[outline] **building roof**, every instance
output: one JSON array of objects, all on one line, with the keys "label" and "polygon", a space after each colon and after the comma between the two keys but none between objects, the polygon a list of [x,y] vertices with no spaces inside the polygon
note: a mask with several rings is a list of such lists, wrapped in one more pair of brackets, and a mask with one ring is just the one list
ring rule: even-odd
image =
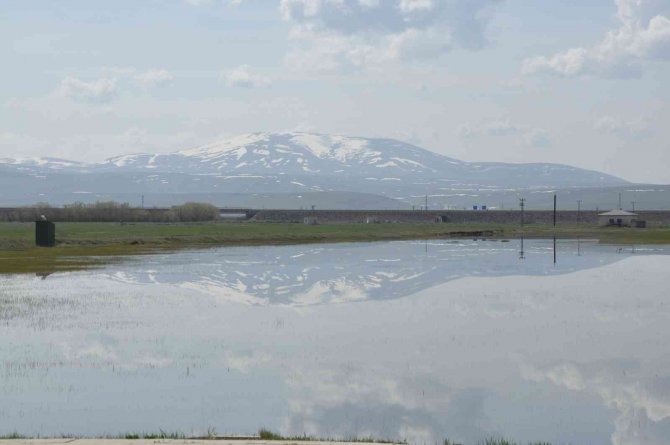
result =
[{"label": "building roof", "polygon": [[638,216],[638,214],[623,210],[612,210],[604,213],[600,213],[599,216]]}]

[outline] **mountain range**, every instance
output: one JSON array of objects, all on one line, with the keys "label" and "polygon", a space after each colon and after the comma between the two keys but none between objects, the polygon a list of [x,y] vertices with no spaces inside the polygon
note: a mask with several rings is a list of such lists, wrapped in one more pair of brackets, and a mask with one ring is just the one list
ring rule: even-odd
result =
[{"label": "mountain range", "polygon": [[98,163],[85,163],[53,158],[0,159],[0,205],[23,205],[46,201],[53,204],[104,199],[125,199],[137,202],[141,194],[149,197],[148,205],[165,205],[204,196],[237,196],[236,206],[244,204],[243,196],[253,197],[282,194],[292,207],[299,203],[303,194],[311,194],[310,203],[325,209],[329,204],[320,201],[319,194],[350,193],[351,202],[339,195],[339,206],[359,207],[356,197],[361,192],[386,197],[378,206],[366,199],[368,206],[406,208],[425,195],[430,195],[430,199],[443,205],[481,202],[482,193],[517,193],[522,190],[540,192],[559,189],[624,187],[629,184],[623,179],[603,173],[559,164],[513,164],[486,162],[465,162],[396,140],[291,132],[287,133],[254,133],[223,140],[209,145],[168,154],[143,153],[117,156]]}]

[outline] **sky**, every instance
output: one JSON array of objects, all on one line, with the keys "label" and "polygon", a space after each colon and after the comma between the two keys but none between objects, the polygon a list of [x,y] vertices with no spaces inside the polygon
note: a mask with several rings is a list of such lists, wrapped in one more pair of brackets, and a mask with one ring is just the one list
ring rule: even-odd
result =
[{"label": "sky", "polygon": [[242,133],[301,131],[399,139],[465,161],[558,162],[606,172],[637,182],[670,184],[670,0],[191,0],[0,0],[0,158],[47,156],[94,162],[116,155],[141,152],[168,152],[195,147]]}]

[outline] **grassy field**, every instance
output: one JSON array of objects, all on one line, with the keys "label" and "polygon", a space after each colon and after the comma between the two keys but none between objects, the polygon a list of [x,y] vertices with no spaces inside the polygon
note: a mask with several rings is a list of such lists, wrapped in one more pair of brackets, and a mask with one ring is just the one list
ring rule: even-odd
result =
[{"label": "grassy field", "polygon": [[[212,428],[206,435],[198,437],[191,437],[179,432],[170,432],[160,431],[156,433],[129,433],[116,436],[110,436],[95,438],[80,437],[68,435],[64,435],[55,439],[89,439],[88,442],[95,443],[98,438],[101,443],[114,443],[113,439],[117,439],[116,443],[122,443],[126,441],[149,440],[159,440],[179,442],[204,441],[209,440],[230,443],[256,441],[290,443],[347,443],[389,445],[410,445],[406,440],[395,440],[379,439],[372,437],[328,438],[322,438],[305,435],[285,436],[262,428],[257,435],[249,436],[219,436]],[[475,445],[552,445],[548,442],[533,442],[522,444],[502,438],[489,438],[479,442]],[[0,440],[26,440],[36,443],[48,443],[52,438],[34,439],[16,433],[5,435],[0,435]],[[441,445],[466,445],[458,442],[453,442],[448,439],[444,439]]]},{"label": "grassy field", "polygon": [[[189,248],[236,245],[257,245],[330,242],[342,242],[414,239],[431,239],[457,237],[518,238],[522,232],[518,225],[473,224],[463,225],[453,224],[375,224],[317,225],[256,223],[178,223],[170,224],[148,223],[125,224],[121,223],[57,223],[57,246],[53,248],[34,248],[34,225],[30,223],[0,223],[0,273],[49,273],[101,266],[124,256]],[[523,235],[527,238],[570,238],[597,239],[602,242],[628,244],[661,244],[670,243],[670,228],[631,229],[623,228],[602,228],[590,226],[562,226],[536,225],[524,226]]]}]

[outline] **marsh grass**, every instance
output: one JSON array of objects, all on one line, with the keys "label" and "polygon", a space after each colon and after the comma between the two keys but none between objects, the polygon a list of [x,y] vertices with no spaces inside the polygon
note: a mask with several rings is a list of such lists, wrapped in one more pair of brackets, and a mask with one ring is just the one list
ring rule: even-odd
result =
[{"label": "marsh grass", "polygon": [[34,248],[33,224],[26,223],[0,223],[0,273],[31,273],[46,274],[87,269],[105,266],[121,257],[166,252],[189,248],[203,248],[220,246],[269,245],[308,243],[442,238],[451,236],[451,228],[435,224],[341,225],[328,225],[308,226],[299,224],[245,223],[187,223],[171,224],[143,223],[131,224],[107,223],[58,223],[57,228],[57,246],[52,248]]},{"label": "marsh grass", "polygon": [[[525,445],[519,443],[507,440],[503,438],[489,438],[479,445]],[[526,445],[552,445],[548,442],[531,442]]]},{"label": "marsh grass", "polygon": [[[408,445],[407,441],[402,441],[382,440],[370,437],[358,437],[342,439],[322,438],[307,435],[291,436],[284,436],[280,434],[264,428],[259,431],[257,437],[226,437],[218,436],[213,428],[209,428],[205,436],[197,437],[190,437],[178,431],[172,432],[161,430],[157,432],[129,433],[113,436],[105,436],[100,438],[105,439],[146,440],[233,440],[250,440],[257,439],[267,441],[302,442],[364,443],[381,444],[389,444]],[[521,443],[501,438],[488,438],[476,445],[552,445],[548,442],[537,442]],[[0,435],[0,440],[18,440],[29,439],[29,437],[22,435],[17,432],[13,432],[6,435]],[[458,442],[454,442],[445,438],[442,445],[467,445]],[[69,435],[61,435],[56,438],[67,439],[79,439],[84,437]]]},{"label": "marsh grass", "polygon": [[187,439],[187,436],[180,432],[167,432],[159,429],[159,432],[147,433],[129,433],[118,436],[113,438],[119,438],[131,440],[146,439],[154,440],[161,439],[167,439],[182,440]]},{"label": "marsh grass", "polygon": [[57,223],[57,246],[52,248],[34,248],[34,225],[30,223],[0,223],[0,273],[30,273],[45,274],[102,267],[123,257],[173,251],[188,248],[203,248],[221,246],[265,245],[379,241],[392,240],[467,238],[480,238],[503,239],[517,238],[523,233],[524,237],[531,238],[596,239],[606,243],[627,244],[670,244],[670,228],[633,229],[629,228],[603,228],[592,226],[559,226],[555,228],[550,225],[527,224],[522,232],[518,225],[474,224],[367,224],[321,225],[217,222],[212,223]]},{"label": "marsh grass", "polygon": [[259,439],[269,441],[279,441],[302,442],[340,442],[363,443],[394,444],[407,444],[407,441],[395,441],[382,439],[378,439],[370,437],[355,437],[342,439],[324,438],[320,438],[306,435],[292,436],[285,436],[267,429],[261,429],[258,433]]},{"label": "marsh grass", "polygon": [[12,440],[25,439],[26,437],[22,435],[15,431],[14,432],[4,435],[0,435],[0,440]]},{"label": "marsh grass", "polygon": [[[512,441],[502,438],[488,438],[483,441],[478,443],[477,445],[552,445],[548,442],[530,442],[525,444]],[[458,442],[453,442],[448,439],[444,439],[443,445],[465,445]]]}]

